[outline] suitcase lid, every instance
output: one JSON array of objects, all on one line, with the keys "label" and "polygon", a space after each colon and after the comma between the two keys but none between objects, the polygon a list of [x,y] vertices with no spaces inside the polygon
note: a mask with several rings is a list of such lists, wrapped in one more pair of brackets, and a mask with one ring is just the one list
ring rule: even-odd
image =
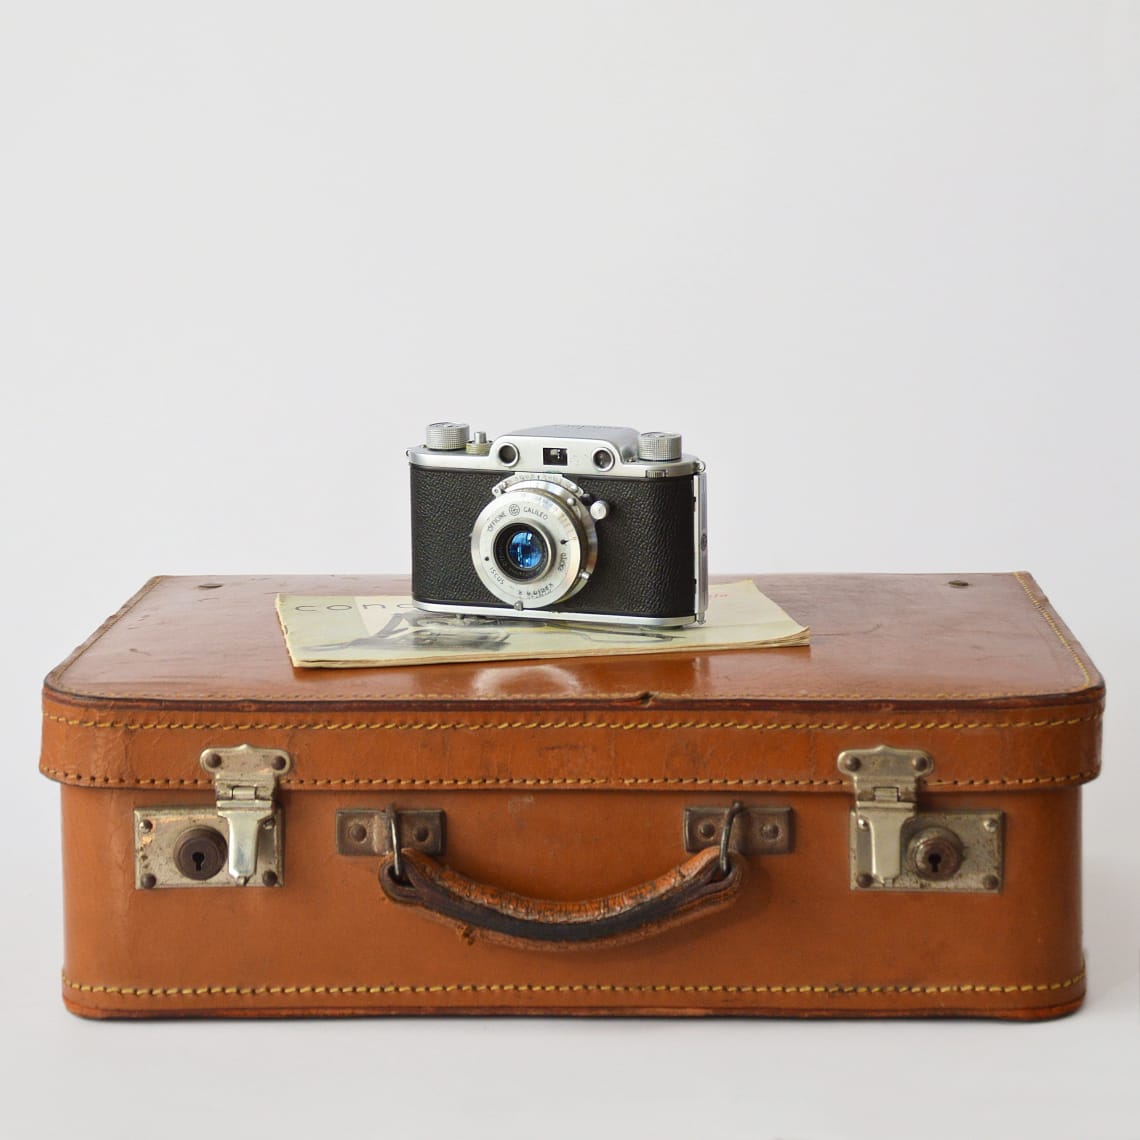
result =
[{"label": "suitcase lid", "polygon": [[985,788],[1080,783],[1097,774],[1104,687],[1098,672],[1027,573],[962,575],[849,574],[756,576],[756,584],[812,632],[808,647],[357,669],[293,670],[275,612],[276,594],[355,595],[409,592],[408,578],[371,576],[155,577],[45,680],[43,772],[65,783],[111,786],[209,785],[196,759],[206,747],[244,743],[291,748],[299,758],[285,786],[538,784],[653,787],[706,782],[832,790],[843,784],[834,766],[838,750],[878,744],[932,749],[938,770],[928,783]]}]

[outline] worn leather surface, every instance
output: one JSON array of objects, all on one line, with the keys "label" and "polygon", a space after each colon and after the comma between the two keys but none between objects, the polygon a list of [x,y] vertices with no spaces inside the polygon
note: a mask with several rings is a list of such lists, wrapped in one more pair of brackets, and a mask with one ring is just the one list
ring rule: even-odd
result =
[{"label": "worn leather surface", "polygon": [[[388,798],[353,791],[334,796],[292,792],[283,795],[287,852],[283,887],[271,888],[136,891],[132,863],[132,810],[140,803],[171,803],[170,793],[64,787],[65,997],[77,1012],[130,1016],[278,1012],[452,1011],[710,1012],[1047,1016],[1073,1004],[1085,993],[1080,937],[1079,790],[937,797],[939,806],[994,807],[1009,813],[1004,888],[997,895],[861,892],[849,888],[847,853],[849,798],[841,795],[783,794],[796,816],[796,848],[788,855],[750,858],[747,884],[731,907],[629,946],[558,954],[516,949],[462,936],[419,910],[386,899],[377,880],[380,858],[337,856],[334,841],[336,808],[379,808]],[[525,895],[570,900],[613,893],[681,859],[681,813],[689,803],[727,805],[724,797],[676,792],[519,792],[430,791],[396,797],[399,807],[436,807],[448,812],[447,866]]]},{"label": "worn leather surface", "polygon": [[[1079,786],[1098,772],[1103,685],[1092,664],[1027,576],[966,576],[969,587],[947,587],[948,576],[764,577],[760,586],[814,631],[810,649],[385,670],[292,671],[272,612],[275,592],[397,592],[407,580],[254,578],[157,580],[46,682],[43,767],[62,787],[66,931],[64,1000],[91,1016],[448,1011],[1050,1016],[1074,1008],[1085,990],[1080,947]],[[726,807],[734,799],[793,807],[796,842],[791,854],[749,858],[747,885],[727,909],[632,945],[545,955],[467,938],[382,894],[377,858],[338,856],[334,840],[337,808],[442,808],[448,815],[447,867],[522,895],[562,901],[616,893],[682,862],[681,817],[687,804]],[[840,750],[881,744],[928,749],[936,764],[919,806],[996,808],[1007,814],[1003,890],[993,894],[855,892],[849,886],[847,850],[851,790],[835,766]],[[211,802],[210,782],[197,764],[203,747],[244,743],[287,747],[295,763],[279,794],[287,828],[284,885],[268,890],[135,890],[131,815],[136,806]]]},{"label": "worn leather surface", "polygon": [[[952,707],[965,699],[1007,707],[1088,696],[1102,684],[1095,669],[1028,574],[862,575],[754,575],[757,586],[813,631],[811,646],[777,650],[743,651],[379,669],[293,670],[273,608],[276,593],[321,594],[408,593],[407,577],[337,576],[170,577],[153,579],[78,652],[47,678],[48,694],[88,704],[90,698],[127,699],[132,707],[152,702],[249,708],[383,703],[386,708],[543,703],[642,708],[731,706],[742,702],[781,709],[807,700],[816,709],[840,709],[868,701],[887,707],[915,704]],[[968,580],[966,588],[948,586],[950,580]]]},{"label": "worn leather surface", "polygon": [[[390,669],[293,670],[273,611],[276,592],[397,592],[408,584],[401,579],[249,578],[211,579],[158,578],[46,680],[41,770],[60,782],[101,786],[209,788],[209,779],[190,760],[209,744],[256,741],[293,750],[299,759],[284,786],[300,789],[451,787],[669,788],[682,787],[836,790],[843,786],[833,760],[838,749],[879,741],[937,751],[931,789],[1061,786],[1084,782],[1097,774],[1104,685],[1092,664],[1026,575],[970,576],[968,588],[949,587],[945,576],[839,575],[757,578],[761,587],[813,630],[811,647]],[[504,762],[503,737],[512,737],[512,761]]]}]

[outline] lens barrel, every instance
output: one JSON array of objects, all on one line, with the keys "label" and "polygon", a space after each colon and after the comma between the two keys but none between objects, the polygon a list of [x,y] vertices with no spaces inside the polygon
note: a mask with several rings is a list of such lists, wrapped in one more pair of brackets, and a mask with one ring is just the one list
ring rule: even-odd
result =
[{"label": "lens barrel", "polygon": [[579,488],[568,480],[529,475],[499,484],[495,498],[485,506],[477,518],[471,534],[471,558],[475,570],[484,587],[497,598],[518,609],[549,608],[578,592],[590,577],[597,560],[597,531]]}]

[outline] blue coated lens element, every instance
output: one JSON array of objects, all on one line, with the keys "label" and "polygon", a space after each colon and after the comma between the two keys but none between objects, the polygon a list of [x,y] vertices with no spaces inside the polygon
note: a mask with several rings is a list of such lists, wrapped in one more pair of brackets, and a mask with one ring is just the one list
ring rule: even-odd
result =
[{"label": "blue coated lens element", "polygon": [[533,582],[545,575],[550,568],[550,542],[540,527],[522,521],[511,523],[500,530],[496,537],[494,547],[494,559],[501,571],[516,582]]},{"label": "blue coated lens element", "polygon": [[524,572],[532,571],[539,567],[545,557],[545,546],[532,530],[519,530],[509,538],[506,548],[507,556],[515,568]]}]

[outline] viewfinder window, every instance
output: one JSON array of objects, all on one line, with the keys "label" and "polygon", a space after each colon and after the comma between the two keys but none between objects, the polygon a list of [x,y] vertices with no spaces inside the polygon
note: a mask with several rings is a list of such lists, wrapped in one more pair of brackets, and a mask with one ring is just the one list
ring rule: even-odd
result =
[{"label": "viewfinder window", "polygon": [[549,447],[543,449],[543,462],[547,465],[566,465],[568,461],[566,448]]}]

